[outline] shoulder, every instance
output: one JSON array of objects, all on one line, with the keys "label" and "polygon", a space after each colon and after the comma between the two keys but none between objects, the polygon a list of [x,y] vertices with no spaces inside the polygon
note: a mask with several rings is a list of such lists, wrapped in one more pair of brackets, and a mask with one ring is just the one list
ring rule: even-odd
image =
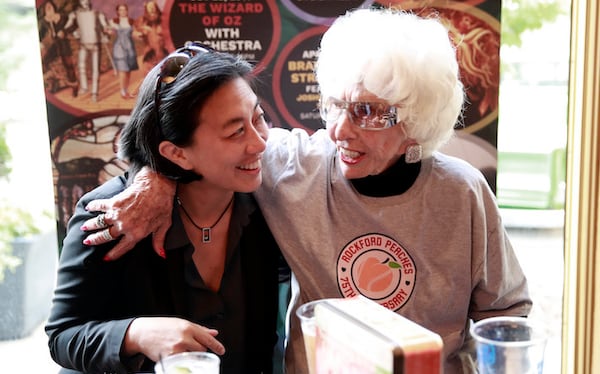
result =
[{"label": "shoulder", "polygon": [[88,212],[85,208],[87,204],[93,200],[103,199],[107,199],[112,197],[124,190],[126,187],[126,179],[122,176],[117,176],[107,181],[101,185],[83,195],[79,200],[76,205],[74,212],[69,221],[69,228],[74,225],[79,225],[88,219],[96,215],[96,212]]},{"label": "shoulder", "polygon": [[269,133],[267,148],[268,152],[276,152],[279,154],[296,154],[322,156],[327,153],[327,150],[334,148],[333,142],[329,138],[325,130],[318,130],[312,134],[303,129],[296,128],[289,130],[281,128],[272,128]]},{"label": "shoulder", "polygon": [[270,235],[270,230],[266,224],[263,214],[259,207],[253,194],[249,193],[242,193],[238,192],[235,195],[234,215],[242,227],[246,235],[249,231],[253,235],[260,237],[266,232]]},{"label": "shoulder", "polygon": [[81,266],[89,262],[89,259],[96,263],[101,262],[102,255],[115,244],[113,242],[102,247],[106,250],[99,251],[95,247],[82,245],[83,241],[89,233],[81,230],[80,227],[85,221],[95,216],[96,212],[87,211],[85,207],[91,200],[109,198],[124,190],[126,185],[124,177],[118,176],[113,178],[87,193],[78,201],[75,210],[68,223],[66,235],[64,239],[61,255],[61,268],[67,265]]},{"label": "shoulder", "polygon": [[442,191],[443,195],[464,196],[464,198],[474,199],[495,200],[495,195],[489,183],[481,171],[466,161],[456,157],[446,155],[438,152],[434,152],[431,158],[427,159],[430,164],[430,170],[429,175],[425,183],[429,190],[434,189]]},{"label": "shoulder", "polygon": [[426,170],[423,178],[418,180],[420,192],[423,198],[429,200],[429,206],[436,206],[435,215],[448,214],[447,218],[457,224],[462,221],[460,226],[467,227],[477,222],[486,222],[486,226],[493,231],[492,227],[498,227],[501,223],[500,214],[495,193],[488,182],[480,171],[469,163],[461,159],[435,152],[431,157],[423,160]]},{"label": "shoulder", "polygon": [[98,199],[104,199],[112,197],[117,194],[123,191],[126,187],[126,178],[123,176],[116,176],[109,180],[92,190],[83,195],[80,202],[87,202]]},{"label": "shoulder", "polygon": [[263,230],[267,227],[262,213],[252,193],[245,193],[237,192],[235,195],[234,215],[244,229],[244,231],[251,230],[249,231]]},{"label": "shoulder", "polygon": [[283,181],[282,176],[289,183],[295,184],[301,181],[305,181],[305,176],[322,172],[328,165],[327,161],[335,150],[335,146],[324,130],[320,130],[310,135],[303,129],[297,129],[287,130],[279,128],[273,128],[270,132],[266,150],[263,155],[264,159],[262,172],[263,180],[263,187],[268,189],[275,184]]},{"label": "shoulder", "polygon": [[486,182],[481,171],[476,168],[465,160],[438,152],[434,152],[431,158],[432,160],[432,167],[434,171],[443,175],[447,178],[451,178],[460,181],[477,183]]}]

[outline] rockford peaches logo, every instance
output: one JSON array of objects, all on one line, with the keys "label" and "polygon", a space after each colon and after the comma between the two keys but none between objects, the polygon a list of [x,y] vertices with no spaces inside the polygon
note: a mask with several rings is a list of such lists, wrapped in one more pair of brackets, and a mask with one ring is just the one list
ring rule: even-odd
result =
[{"label": "rockford peaches logo", "polygon": [[408,300],[414,288],[416,273],[415,265],[411,257],[398,242],[386,236],[378,234],[367,234],[353,240],[344,247],[339,256],[337,263],[337,270],[338,286],[344,297],[352,297],[360,294],[373,300],[391,310],[395,311],[402,307]]}]

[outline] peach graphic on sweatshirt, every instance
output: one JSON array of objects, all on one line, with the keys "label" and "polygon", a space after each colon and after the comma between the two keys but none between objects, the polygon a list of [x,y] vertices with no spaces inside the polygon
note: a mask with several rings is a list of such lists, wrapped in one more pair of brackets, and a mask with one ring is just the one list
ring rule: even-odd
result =
[{"label": "peach graphic on sweatshirt", "polygon": [[393,272],[397,272],[401,265],[393,261],[386,257],[383,261],[375,256],[370,256],[358,264],[356,272],[357,278],[357,284],[360,289],[374,293],[384,292],[390,285],[395,277]]},{"label": "peach graphic on sweatshirt", "polygon": [[336,268],[338,287],[341,296],[348,298],[361,295],[370,299],[391,310],[396,311],[408,302],[415,287],[417,276],[417,270],[416,265],[409,253],[400,242],[391,237],[376,233],[368,233],[354,238],[341,248],[338,257]]}]

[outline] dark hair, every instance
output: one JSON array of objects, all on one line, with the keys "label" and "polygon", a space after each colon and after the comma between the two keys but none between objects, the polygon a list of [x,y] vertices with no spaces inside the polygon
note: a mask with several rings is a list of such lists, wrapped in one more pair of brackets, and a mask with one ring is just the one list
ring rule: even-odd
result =
[{"label": "dark hair", "polygon": [[117,13],[118,15],[118,11],[121,6],[124,6],[128,11],[128,5],[126,3],[120,3],[115,6],[115,10]]},{"label": "dark hair", "polygon": [[53,0],[47,0],[44,4],[42,4],[43,13],[44,17],[46,14],[46,7],[49,3],[50,4],[55,12],[59,11],[56,5]]},{"label": "dark hair", "polygon": [[237,78],[242,78],[254,88],[254,77],[252,73],[253,66],[241,58],[228,54],[215,52],[200,53],[191,58],[172,83],[160,83],[158,118],[155,103],[155,90],[162,62],[157,65],[147,74],[140,88],[138,98],[130,117],[121,134],[119,148],[119,156],[130,163],[130,173],[135,174],[144,166],[148,166],[160,174],[183,183],[202,178],[192,171],[183,169],[162,156],[157,149],[161,141],[166,140],[180,147],[189,145],[193,134],[199,124],[198,117],[206,101],[219,87]]}]

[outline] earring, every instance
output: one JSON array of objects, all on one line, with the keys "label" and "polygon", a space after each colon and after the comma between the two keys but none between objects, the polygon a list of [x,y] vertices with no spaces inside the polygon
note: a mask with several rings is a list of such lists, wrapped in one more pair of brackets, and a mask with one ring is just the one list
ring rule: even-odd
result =
[{"label": "earring", "polygon": [[405,162],[408,164],[419,163],[417,162],[421,161],[422,155],[422,146],[419,144],[412,144],[408,146],[407,146],[405,154]]}]

